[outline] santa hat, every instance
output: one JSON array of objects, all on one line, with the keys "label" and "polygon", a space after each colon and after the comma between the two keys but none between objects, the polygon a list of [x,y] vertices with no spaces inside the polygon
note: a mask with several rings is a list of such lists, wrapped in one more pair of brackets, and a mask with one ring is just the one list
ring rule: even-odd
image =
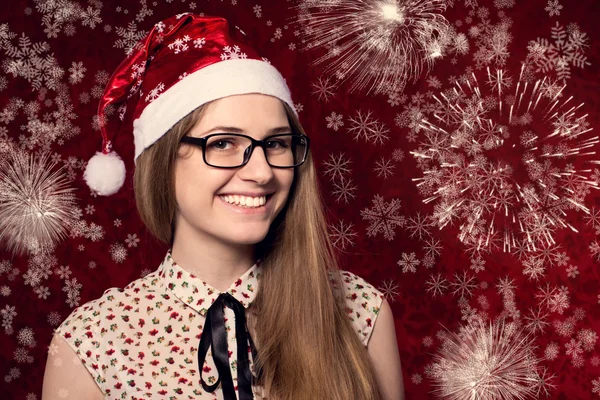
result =
[{"label": "santa hat", "polygon": [[[135,150],[134,163],[142,152],[154,143],[179,121],[199,106],[213,100],[239,94],[258,93],[274,96],[287,103],[297,116],[287,84],[278,70],[256,52],[244,39],[245,34],[238,27],[230,32],[228,21],[218,17],[204,17],[185,12],[157,23],[140,43],[118,67],[110,79],[99,105],[97,118],[102,136],[102,150],[98,152],[88,161],[84,174],[87,185],[98,194],[107,196],[117,192],[123,185],[125,178],[125,164],[113,148],[114,140],[119,132],[130,132],[131,127],[123,121],[133,121],[133,135]],[[116,110],[119,119],[116,123],[108,119],[110,113]]]}]

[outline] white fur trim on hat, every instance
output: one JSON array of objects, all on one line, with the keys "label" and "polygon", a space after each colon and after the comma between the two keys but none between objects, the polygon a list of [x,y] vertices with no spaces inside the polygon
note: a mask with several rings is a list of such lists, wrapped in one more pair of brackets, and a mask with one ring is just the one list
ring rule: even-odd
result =
[{"label": "white fur trim on hat", "polygon": [[135,161],[142,152],[156,141],[185,116],[201,105],[217,99],[239,94],[258,93],[274,96],[286,102],[297,114],[292,101],[289,89],[284,79],[277,69],[268,62],[254,59],[232,59],[217,62],[194,72],[188,75],[169,88],[144,108],[141,115],[133,123],[134,131]]}]

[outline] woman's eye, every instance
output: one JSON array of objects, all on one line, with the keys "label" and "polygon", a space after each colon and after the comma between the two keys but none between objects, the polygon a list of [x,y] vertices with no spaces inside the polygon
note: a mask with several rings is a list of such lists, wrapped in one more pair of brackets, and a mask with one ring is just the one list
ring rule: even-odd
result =
[{"label": "woman's eye", "polygon": [[212,145],[211,143],[211,147],[215,147],[221,149],[222,149],[225,144],[230,142],[221,140],[216,142],[215,141]]},{"label": "woman's eye", "polygon": [[271,141],[267,142],[267,147],[275,148],[278,147],[286,147],[284,142],[279,141]]}]

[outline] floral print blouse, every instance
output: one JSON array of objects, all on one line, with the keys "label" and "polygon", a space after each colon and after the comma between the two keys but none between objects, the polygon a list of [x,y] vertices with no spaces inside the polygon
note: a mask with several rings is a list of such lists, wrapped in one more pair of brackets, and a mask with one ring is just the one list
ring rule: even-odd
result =
[{"label": "floral print blouse", "polygon": [[[75,351],[107,399],[224,399],[221,382],[214,392],[206,392],[200,382],[200,373],[206,385],[213,385],[220,378],[209,348],[202,369],[198,369],[198,347],[207,313],[211,305],[222,293],[174,262],[170,249],[157,270],[128,284],[125,288],[108,288],[100,298],[88,302],[75,309],[56,331]],[[360,277],[348,271],[342,271],[348,316],[364,346],[367,345],[384,297],[382,293]],[[228,293],[246,308],[251,304],[257,292],[261,268],[260,260],[250,268],[223,293]],[[229,364],[236,394],[239,398],[237,383],[237,348],[234,311],[224,306],[224,317],[229,357]],[[264,398],[260,386],[251,386],[255,400]],[[247,346],[250,371],[256,376],[250,346]]]}]

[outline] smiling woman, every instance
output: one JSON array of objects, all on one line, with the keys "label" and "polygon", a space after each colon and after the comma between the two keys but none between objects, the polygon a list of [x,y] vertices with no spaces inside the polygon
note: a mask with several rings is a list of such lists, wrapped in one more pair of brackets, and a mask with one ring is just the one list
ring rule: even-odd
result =
[{"label": "smiling woman", "polygon": [[[135,112],[134,131],[136,148],[134,186],[137,209],[148,230],[169,247],[158,269],[122,288],[108,288],[102,297],[77,308],[56,331],[46,369],[43,400],[56,399],[75,389],[81,398],[173,398],[274,399],[394,400],[403,398],[402,378],[391,312],[382,293],[359,276],[339,269],[328,231],[309,140],[300,123],[285,82],[277,70],[257,56],[249,46],[232,40],[225,20],[188,14],[174,17],[156,26],[171,26],[169,33],[162,32],[144,79],[152,81],[157,73],[165,83],[169,75],[151,68],[175,37],[193,38],[208,30],[221,47],[249,53],[248,58],[224,60],[217,54],[210,65],[195,71],[171,71],[173,86],[166,84],[152,101]],[[119,184],[90,173],[88,183],[106,195],[118,189]],[[96,162],[120,166],[104,131],[105,145]],[[83,363],[65,368],[52,361],[52,356],[76,356]],[[103,99],[113,99],[118,77],[131,75],[115,73]],[[230,158],[212,158],[208,145],[223,151],[230,150]],[[181,97],[189,85],[197,95]],[[236,64],[234,78],[225,65]],[[212,134],[225,134],[217,141],[209,141]],[[174,122],[170,125],[156,119],[156,115]],[[140,61],[126,61],[124,69]],[[182,62],[176,68],[192,68]],[[195,57],[208,57],[199,51]],[[219,81],[218,70],[225,73]]]}]

